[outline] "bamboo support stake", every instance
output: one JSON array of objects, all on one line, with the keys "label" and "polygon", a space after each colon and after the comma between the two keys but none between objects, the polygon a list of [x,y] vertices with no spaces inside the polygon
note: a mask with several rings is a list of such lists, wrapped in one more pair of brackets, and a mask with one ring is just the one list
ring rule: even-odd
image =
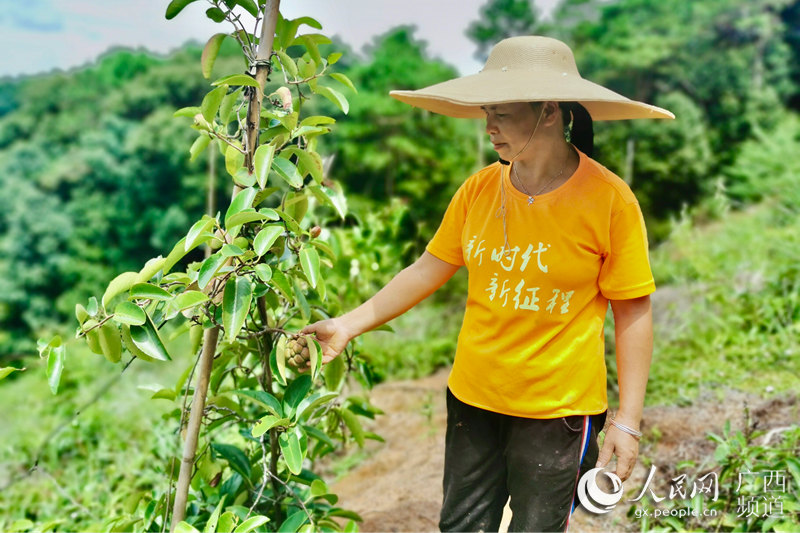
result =
[{"label": "bamboo support stake", "polygon": [[[205,402],[220,330],[219,326],[205,330],[202,353],[198,366],[198,376],[193,397],[190,416],[186,431],[186,437],[178,482],[176,488],[170,531],[174,532],[176,527],[185,517],[189,489],[193,472],[199,433],[205,408]],[[270,69],[269,61],[272,51],[279,8],[280,0],[266,0],[258,52],[255,77],[261,87],[252,93],[248,106],[246,140],[246,151],[245,164],[249,171],[253,173],[253,160],[258,141],[261,108],[265,86]],[[239,192],[240,188],[235,185],[233,195]]]}]

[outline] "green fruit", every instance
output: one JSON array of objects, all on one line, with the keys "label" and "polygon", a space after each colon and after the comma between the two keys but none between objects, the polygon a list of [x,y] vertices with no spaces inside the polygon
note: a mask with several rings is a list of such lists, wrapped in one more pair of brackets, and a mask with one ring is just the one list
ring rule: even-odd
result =
[{"label": "green fruit", "polygon": [[121,342],[119,332],[116,326],[112,322],[107,322],[99,329],[99,341],[102,353],[110,362],[115,363],[119,362],[121,357]]},{"label": "green fruit", "polygon": [[247,250],[250,246],[250,244],[247,238],[242,236],[238,236],[240,237],[235,238],[233,242],[233,244],[243,250]]}]

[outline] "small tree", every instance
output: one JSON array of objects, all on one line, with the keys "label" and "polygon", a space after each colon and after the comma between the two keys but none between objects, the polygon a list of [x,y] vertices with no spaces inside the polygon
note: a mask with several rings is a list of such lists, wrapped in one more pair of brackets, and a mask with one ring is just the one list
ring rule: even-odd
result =
[{"label": "small tree", "polygon": [[[301,116],[303,103],[316,94],[325,97],[346,113],[349,105],[340,88],[355,90],[348,77],[330,70],[342,54],[320,55],[319,45],[331,42],[320,33],[297,34],[302,25],[321,30],[320,24],[310,16],[288,21],[278,14],[278,0],[210,0],[206,15],[215,22],[233,24],[234,32],[213,34],[202,52],[201,69],[209,78],[223,41],[235,39],[249,68],[216,80],[198,107],[179,109],[174,115],[191,118],[198,135],[188,152],[194,159],[213,143],[224,153],[225,167],[233,182],[233,196],[225,215],[202,216],[166,256],[153,258],[138,272],[124,272],[111,281],[102,297],[77,306],[78,336],[86,339],[91,350],[118,364],[126,351],[131,357],[156,364],[171,359],[161,333],[166,330],[184,331],[197,360],[173,387],[156,394],[184,406],[175,413],[186,439],[177,487],[154,497],[145,508],[136,530],[165,529],[172,507],[171,530],[250,531],[268,522],[270,530],[342,529],[334,517],[350,519],[345,529],[353,529],[358,516],[335,506],[337,499],[309,466],[350,439],[362,446],[366,436],[357,416],[372,416],[376,410],[362,397],[341,398],[348,370],[363,368],[354,362],[352,350],[322,368],[320,348],[313,337],[290,334],[313,320],[327,317],[329,308],[336,305],[325,282],[326,270],[336,260],[322,229],[328,219],[345,217],[346,201],[339,186],[323,177],[322,157],[316,152],[317,138],[330,132],[334,119],[327,116]],[[40,343],[40,354],[48,359],[48,378],[55,394],[66,354],[59,337]],[[178,264],[203,244],[215,251],[206,258],[179,269]],[[169,20],[198,0],[172,0],[165,13]],[[253,31],[247,31],[243,19],[255,19]],[[193,393],[191,409],[186,406],[189,393]]]}]

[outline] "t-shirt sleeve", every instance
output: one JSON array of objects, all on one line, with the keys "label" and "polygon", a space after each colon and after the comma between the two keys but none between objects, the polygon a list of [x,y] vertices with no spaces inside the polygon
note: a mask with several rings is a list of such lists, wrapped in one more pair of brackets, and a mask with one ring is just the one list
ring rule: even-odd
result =
[{"label": "t-shirt sleeve", "polygon": [[467,199],[466,184],[462,184],[451,200],[440,225],[434,236],[428,244],[426,250],[436,257],[450,264],[461,266],[465,265],[462,248],[462,235],[468,206]]},{"label": "t-shirt sleeve", "polygon": [[645,225],[641,211],[637,202],[631,202],[613,216],[611,220],[609,246],[601,268],[598,281],[601,292],[606,298],[614,300],[630,299],[645,296],[655,291],[655,283],[651,272],[648,254],[648,244]]}]

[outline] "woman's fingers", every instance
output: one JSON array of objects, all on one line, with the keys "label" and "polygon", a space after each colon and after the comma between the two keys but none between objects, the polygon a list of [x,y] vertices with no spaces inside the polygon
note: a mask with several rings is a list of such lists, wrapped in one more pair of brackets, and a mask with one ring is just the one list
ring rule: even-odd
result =
[{"label": "woman's fingers", "polygon": [[613,454],[617,458],[616,465],[616,474],[623,482],[630,477],[638,454],[638,442],[636,438],[621,431],[617,428],[612,426],[606,433],[606,436],[595,467],[605,467],[609,462]]}]

